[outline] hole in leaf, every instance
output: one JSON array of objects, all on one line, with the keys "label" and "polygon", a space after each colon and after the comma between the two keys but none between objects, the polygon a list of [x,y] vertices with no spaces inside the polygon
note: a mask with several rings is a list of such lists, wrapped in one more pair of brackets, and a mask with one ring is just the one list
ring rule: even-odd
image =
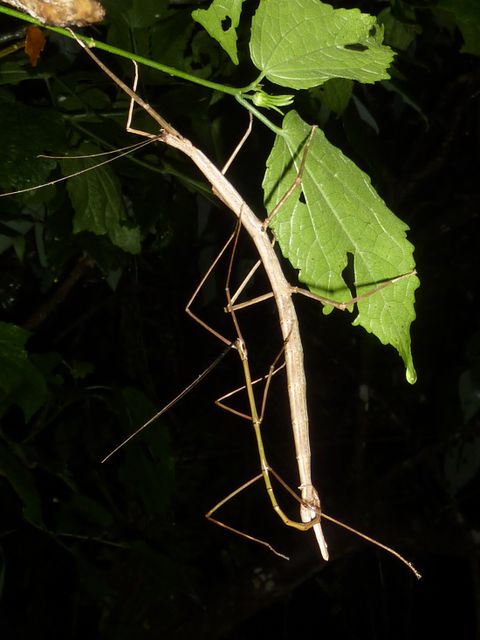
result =
[{"label": "hole in leaf", "polygon": [[369,37],[375,37],[377,32],[376,25],[373,25],[370,29],[368,33]]},{"label": "hole in leaf", "polygon": [[[355,277],[354,268],[354,255],[348,251],[347,256],[347,263],[341,275],[350,293],[350,297],[353,298],[357,295],[356,289],[354,281]],[[348,295],[344,298],[347,299]]]},{"label": "hole in leaf", "polygon": [[354,43],[352,44],[348,44],[344,45],[345,49],[354,51],[358,51],[362,52],[367,50],[369,48],[368,47],[362,44],[358,43]]},{"label": "hole in leaf", "polygon": [[231,18],[228,16],[227,16],[222,20],[221,24],[222,30],[225,32],[229,30],[231,28],[232,24]]},{"label": "hole in leaf", "polygon": [[299,198],[299,202],[303,204],[307,204],[306,203],[305,197],[303,191],[302,189],[300,192]]}]

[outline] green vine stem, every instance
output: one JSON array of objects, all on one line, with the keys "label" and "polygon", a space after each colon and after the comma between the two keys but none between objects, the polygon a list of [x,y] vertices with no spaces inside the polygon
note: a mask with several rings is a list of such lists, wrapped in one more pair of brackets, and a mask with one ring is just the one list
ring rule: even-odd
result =
[{"label": "green vine stem", "polygon": [[168,75],[235,97],[240,104],[277,135],[282,135],[282,130],[274,124],[250,102],[249,92],[257,88],[258,82],[256,81],[243,88],[237,88],[204,79],[144,57],[123,49],[118,48],[93,38],[81,34],[75,33],[70,29],[45,25],[38,20],[28,15],[7,7],[0,6],[0,12],[13,17],[67,37],[73,39],[77,38],[83,42],[90,48],[96,48],[130,60],[162,72]]},{"label": "green vine stem", "polygon": [[197,77],[193,75],[133,53],[110,45],[90,37],[75,33],[65,28],[51,26],[43,24],[38,20],[30,16],[10,8],[0,6],[0,12],[49,30],[62,35],[73,39],[77,38],[83,42],[90,48],[96,48],[136,62],[145,66],[153,68],[167,74],[229,95],[236,96],[243,92],[244,90],[213,82]]}]

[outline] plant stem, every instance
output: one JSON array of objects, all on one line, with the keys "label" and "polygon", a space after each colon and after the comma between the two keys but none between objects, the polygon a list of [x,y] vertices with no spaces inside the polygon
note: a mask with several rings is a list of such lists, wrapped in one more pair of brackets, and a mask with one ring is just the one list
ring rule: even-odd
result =
[{"label": "plant stem", "polygon": [[70,38],[81,40],[88,48],[96,48],[130,60],[180,79],[226,94],[234,96],[241,105],[249,111],[266,126],[277,135],[282,135],[282,130],[273,123],[244,97],[249,91],[253,90],[258,83],[258,78],[247,87],[237,88],[204,79],[125,50],[113,46],[93,38],[76,33],[69,29],[42,24],[40,21],[28,15],[6,7],[0,6],[0,12],[41,27]]},{"label": "plant stem", "polygon": [[267,117],[263,114],[252,104],[239,93],[235,94],[235,99],[245,108],[249,111],[274,133],[277,135],[282,135],[282,129],[273,124]]},{"label": "plant stem", "polygon": [[145,66],[153,68],[169,75],[175,77],[230,95],[235,96],[242,92],[242,89],[232,87],[207,80],[193,75],[133,53],[80,34],[75,33],[65,28],[49,26],[30,16],[10,8],[0,6],[0,12],[30,23],[34,24],[40,27],[73,39],[77,38],[83,42],[90,48],[97,48],[127,59],[134,61]]}]

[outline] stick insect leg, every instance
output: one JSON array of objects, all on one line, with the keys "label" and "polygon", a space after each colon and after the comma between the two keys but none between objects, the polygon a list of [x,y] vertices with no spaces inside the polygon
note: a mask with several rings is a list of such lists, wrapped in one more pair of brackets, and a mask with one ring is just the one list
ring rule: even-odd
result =
[{"label": "stick insect leg", "polygon": [[295,179],[271,212],[265,219],[262,224],[262,229],[265,230],[269,225],[272,220],[277,214],[285,202],[286,202],[293,192],[301,183],[302,178],[309,149],[312,140],[316,130],[318,128],[315,124],[311,129],[309,136],[305,144],[302,157],[301,163]]},{"label": "stick insect leg", "polygon": [[[270,466],[265,451],[261,430],[262,415],[258,411],[253,390],[253,382],[250,370],[246,345],[239,324],[236,314],[233,308],[230,290],[230,281],[233,264],[233,260],[238,240],[238,232],[235,237],[228,270],[226,287],[227,309],[231,316],[237,335],[236,347],[242,364],[250,411],[250,419],[254,428],[259,455],[262,474],[264,481],[272,506],[275,511],[286,525],[304,531],[309,529],[319,522],[320,516],[316,516],[308,522],[298,522],[290,519],[284,512],[279,505],[269,476]],[[273,367],[267,378],[267,391],[275,366],[275,362]],[[265,405],[265,397],[262,403],[263,408]]]},{"label": "stick insect leg", "polygon": [[[270,367],[268,373],[265,375],[252,381],[252,387],[257,384],[263,381],[266,383],[262,394],[262,401],[260,417],[262,423],[271,379],[277,373],[285,367],[285,362],[276,367],[277,357]],[[247,389],[247,385],[243,385],[225,394],[216,400],[215,404],[221,408],[237,416],[245,419],[251,422],[251,415],[242,412],[228,405],[224,401]],[[280,354],[283,353],[283,348]]]},{"label": "stick insect leg", "polygon": [[223,352],[186,387],[169,402],[158,412],[140,427],[132,433],[104,457],[101,461],[102,465],[113,455],[145,429],[148,427],[183,398],[212,371],[223,358],[232,346],[230,344]]},{"label": "stick insect leg", "polygon": [[[210,266],[208,270],[193,293],[187,304],[185,309],[186,313],[196,321],[208,331],[227,344],[232,344],[230,341],[206,323],[198,316],[192,312],[191,305],[213,269],[219,261],[232,241],[235,239],[235,247],[240,230],[241,222],[242,221],[238,220],[234,231]],[[249,136],[252,130],[253,117],[249,112],[249,123],[245,132],[237,145],[222,169],[222,174],[225,174],[228,170]],[[236,292],[235,297],[238,297],[243,289],[254,274],[262,262],[258,261],[240,286],[239,290]],[[134,61],[135,67],[135,77],[133,90],[135,93],[138,79],[138,70],[137,65]],[[133,97],[130,104],[128,123],[127,128],[130,123],[133,109]],[[230,260],[230,272],[232,262]]]},{"label": "stick insect leg", "polygon": [[[290,291],[294,294],[299,294],[319,302],[326,306],[332,306],[342,311],[353,305],[358,303],[386,288],[392,285],[417,274],[416,268],[414,270],[380,283],[379,285],[364,293],[343,302],[339,302],[323,296],[318,295],[306,289],[296,286],[290,286]],[[259,302],[272,298],[273,294],[271,292],[259,296],[244,302],[233,304],[232,308],[236,311],[253,305]],[[232,296],[232,302],[234,302],[238,296],[238,290],[233,298]],[[242,282],[242,288],[245,286]]]},{"label": "stick insect leg", "polygon": [[253,122],[253,117],[250,111],[249,114],[249,123],[245,132],[242,137],[222,169],[221,172],[224,176],[228,170],[249,136],[252,130]]},{"label": "stick insect leg", "polygon": [[289,560],[288,556],[283,554],[278,551],[269,543],[256,537],[252,536],[217,519],[212,517],[214,513],[231,499],[237,495],[242,491],[252,485],[258,480],[262,479],[262,473],[260,473],[229,494],[212,508],[205,516],[210,521],[227,530],[266,547],[276,555],[284,559]]},{"label": "stick insect leg", "polygon": [[[312,127],[304,148],[302,158],[299,169],[292,183],[272,211],[262,223],[262,230],[265,231],[272,220],[297,187],[301,184],[301,182],[310,145],[316,130],[318,126],[314,125]],[[242,291],[262,262],[258,261],[251,270],[236,292],[231,298],[231,309],[234,311],[238,309],[246,307],[271,298],[274,295],[270,292],[257,297],[253,300],[244,302],[237,305],[234,304]]]},{"label": "stick insect leg", "polygon": [[[287,525],[302,530],[306,530],[312,527],[316,522],[301,523],[290,520],[279,506],[268,475],[270,468],[264,452],[263,442],[260,431],[260,426],[266,401],[266,397],[272,376],[284,366],[283,364],[277,367],[277,363],[283,351],[277,356],[266,377],[266,383],[262,403],[262,413],[259,417],[253,393],[253,385],[258,381],[252,381],[250,374],[245,345],[235,313],[231,309],[232,303],[229,288],[234,256],[238,241],[241,221],[237,221],[236,228],[212,263],[196,288],[188,302],[185,310],[191,317],[207,330],[229,346],[235,346],[240,355],[244,370],[247,391],[249,398],[252,415],[243,414],[226,405],[222,404],[221,400],[232,395],[239,390],[231,391],[216,402],[220,406],[231,412],[252,422],[255,428],[261,461],[262,472],[258,475],[231,493],[212,508],[206,515],[207,519],[232,532],[259,543],[281,557],[287,558],[267,542],[245,533],[212,517],[217,510],[232,498],[259,479],[263,477],[273,508]],[[226,291],[227,301],[227,309],[231,314],[237,334],[237,340],[233,342],[225,337],[192,312],[190,307],[207,279],[232,242],[233,246],[228,267]]]},{"label": "stick insect leg", "polygon": [[[323,512],[321,513],[322,517],[331,522],[366,540],[370,543],[386,551],[398,559],[408,567],[413,572],[417,579],[420,579],[422,576],[411,563],[403,556],[393,549],[366,534]],[[297,495],[273,468],[269,469],[272,474],[288,493],[290,493],[293,497],[307,508],[316,509],[314,505],[305,504]]]},{"label": "stick insect leg", "polygon": [[[231,243],[235,238],[235,247],[240,230],[241,221],[237,219],[236,228],[212,263],[193,293],[186,306],[185,310],[188,315],[208,331],[214,335],[223,342],[229,344],[233,343],[206,323],[191,310],[191,305],[211,273]],[[253,119],[251,113],[249,113],[249,123],[247,129],[227,161],[222,170],[222,174],[226,173],[244,144],[251,132]],[[238,296],[261,264],[259,260],[252,270],[251,270],[235,295]],[[134,86],[135,91],[138,78],[137,66],[135,62],[136,72]],[[131,116],[133,105],[133,99],[132,99],[129,112],[129,123],[131,120]],[[230,259],[229,274],[231,270],[232,261]]]},{"label": "stick insect leg", "polygon": [[[214,260],[194,291],[185,308],[186,313],[194,320],[228,346],[232,346],[232,341],[227,338],[215,330],[192,311],[191,306],[205,282],[233,240],[237,231],[234,231]],[[133,86],[130,94],[130,101],[126,129],[128,132],[153,138],[159,137],[140,130],[134,129],[131,126],[134,103],[137,102],[136,97],[136,92],[138,81],[138,64],[133,60],[135,72]],[[246,132],[230,157],[221,173],[224,173],[230,166],[252,129],[252,117],[250,113],[250,118],[249,125]]]},{"label": "stick insect leg", "polygon": [[300,287],[295,286],[291,286],[290,289],[292,293],[299,294],[320,302],[324,305],[332,306],[343,311],[349,307],[370,297],[389,286],[413,276],[417,274],[416,268],[411,271],[380,283],[376,287],[345,302],[339,302],[316,294]]},{"label": "stick insect leg", "polygon": [[215,336],[221,341],[229,346],[234,344],[234,343],[205,322],[191,310],[191,306],[210,274],[220,260],[238,233],[236,228],[235,230],[227,240],[220,252],[217,255],[207,271],[195,289],[186,306],[185,311],[188,315],[205,329]]},{"label": "stick insect leg", "polygon": [[133,94],[137,95],[136,93],[138,82],[139,75],[138,74],[138,65],[136,61],[132,60],[134,67],[134,78],[133,85],[131,90],[129,107],[128,112],[127,122],[125,127],[127,132],[149,138],[153,140],[156,139],[161,139],[161,136],[133,128],[131,125],[132,122],[134,105],[136,101]]}]

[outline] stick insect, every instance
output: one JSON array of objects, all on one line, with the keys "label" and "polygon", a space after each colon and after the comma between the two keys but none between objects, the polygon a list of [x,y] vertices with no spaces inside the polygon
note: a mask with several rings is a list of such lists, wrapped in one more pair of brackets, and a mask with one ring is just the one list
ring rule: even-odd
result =
[{"label": "stick insect", "polygon": [[318,493],[312,483],[311,460],[306,392],[306,382],[303,361],[303,351],[298,322],[292,298],[293,293],[289,284],[284,275],[266,228],[223,174],[203,153],[184,137],[146,102],[142,99],[119,78],[102,62],[93,53],[83,42],[76,40],[95,62],[132,100],[129,111],[128,131],[149,138],[156,138],[156,135],[133,129],[130,125],[134,102],[147,112],[160,127],[160,140],[188,156],[209,181],[215,194],[241,221],[243,227],[252,238],[268,278],[278,311],[281,330],[285,346],[284,350],[292,428],[295,444],[301,492],[300,517],[305,529],[312,527],[324,559],[329,558],[318,515],[320,504]]},{"label": "stick insect", "polygon": [[[269,475],[272,471],[265,457],[260,429],[266,395],[262,404],[262,411],[258,412],[253,399],[253,384],[250,373],[247,351],[236,317],[234,302],[239,294],[227,295],[227,307],[235,326],[237,337],[233,344],[239,354],[245,378],[245,384],[249,398],[252,422],[256,433],[262,469],[262,473],[273,507],[287,525],[303,530],[313,528],[323,557],[328,560],[328,552],[320,524],[321,515],[319,498],[311,478],[311,461],[309,440],[305,374],[303,366],[303,353],[298,324],[292,297],[297,292],[285,279],[268,232],[268,225],[276,211],[272,212],[265,221],[261,222],[225,177],[199,149],[177,131],[133,91],[108,69],[84,44],[77,40],[93,59],[116,84],[130,96],[131,100],[127,130],[151,139],[155,138],[179,150],[190,158],[208,179],[215,194],[237,217],[242,226],[252,238],[270,283],[271,291],[266,297],[273,297],[276,303],[283,340],[283,347],[292,425],[297,456],[301,494],[299,499],[301,522],[292,521],[281,510],[275,498]],[[144,109],[158,124],[161,130],[158,137],[130,127],[134,102]],[[300,177],[297,184],[293,184],[281,201],[280,206],[301,181]],[[227,343],[229,349],[232,345],[229,341],[212,330],[215,335]],[[226,499],[209,512],[210,517]],[[267,387],[273,371],[267,382]]]}]

